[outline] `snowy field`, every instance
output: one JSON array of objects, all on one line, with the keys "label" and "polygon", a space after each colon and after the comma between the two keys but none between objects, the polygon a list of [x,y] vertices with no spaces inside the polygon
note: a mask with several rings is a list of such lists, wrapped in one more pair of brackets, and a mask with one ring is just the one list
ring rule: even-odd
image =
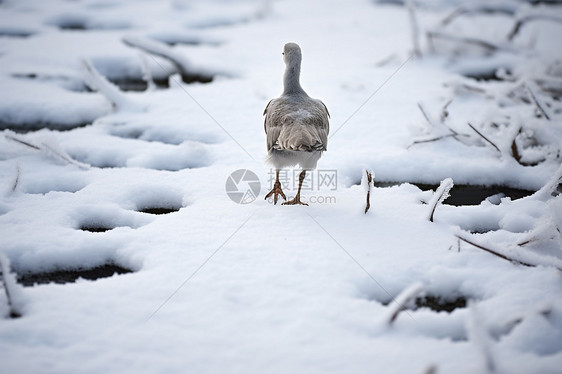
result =
[{"label": "snowy field", "polygon": [[[5,0],[0,2],[0,313],[0,373],[560,373],[562,369],[562,48],[562,5],[518,1],[466,2],[439,0],[407,2],[379,1],[216,0],[210,1]],[[310,206],[282,206],[263,199],[272,186],[273,170],[267,165],[262,113],[268,101],[282,93],[283,44],[296,41],[303,48],[302,85],[310,96],[323,100],[331,114],[328,150],[305,182],[302,199]],[[298,168],[281,173],[287,198],[296,193]],[[481,197],[469,203],[466,190]],[[374,182],[368,183],[365,170],[373,171]],[[252,173],[230,175],[241,168]],[[365,213],[368,191],[371,208]]]}]

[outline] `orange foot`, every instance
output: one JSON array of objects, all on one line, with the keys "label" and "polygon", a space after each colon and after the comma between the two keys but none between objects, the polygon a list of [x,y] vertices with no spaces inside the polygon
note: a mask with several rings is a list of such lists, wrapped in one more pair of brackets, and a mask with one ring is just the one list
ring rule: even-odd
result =
[{"label": "orange foot", "polygon": [[285,202],[281,205],[303,205],[308,206],[308,204],[300,201],[300,195],[297,194],[294,199]]},{"label": "orange foot", "polygon": [[281,183],[278,181],[276,181],[272,190],[265,196],[265,200],[267,200],[273,193],[274,195],[274,205],[276,204],[278,200],[278,196],[281,195],[285,201],[286,199],[286,197],[283,191],[282,192]]}]

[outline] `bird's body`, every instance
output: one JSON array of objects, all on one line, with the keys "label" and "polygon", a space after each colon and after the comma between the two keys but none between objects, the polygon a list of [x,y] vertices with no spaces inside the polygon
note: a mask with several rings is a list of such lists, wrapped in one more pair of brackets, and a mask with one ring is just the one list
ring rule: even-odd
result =
[{"label": "bird's body", "polygon": [[301,51],[299,46],[293,42],[285,45],[283,54],[286,66],[284,78],[284,90],[281,96],[269,102],[264,112],[265,118],[264,125],[268,154],[268,161],[276,168],[277,176],[274,188],[266,197],[266,199],[273,194],[275,204],[279,194],[284,197],[278,177],[280,169],[287,167],[298,165],[303,169],[299,178],[299,189],[295,198],[284,204],[300,204],[300,191],[306,170],[314,169],[323,152],[327,150],[327,145],[329,129],[329,114],[325,105],[319,100],[309,97],[300,85],[300,77]]}]

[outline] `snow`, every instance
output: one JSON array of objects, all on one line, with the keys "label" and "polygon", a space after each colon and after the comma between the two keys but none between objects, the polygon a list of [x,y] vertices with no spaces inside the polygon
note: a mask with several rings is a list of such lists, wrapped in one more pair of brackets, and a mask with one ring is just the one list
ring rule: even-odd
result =
[{"label": "snow", "polygon": [[[414,1],[421,57],[412,58],[411,14],[405,6],[369,1],[186,1],[2,1],[0,12],[0,253],[11,274],[23,275],[116,264],[134,272],[91,281],[14,287],[20,292],[21,318],[10,318],[4,288],[0,294],[0,366],[3,372],[38,373],[110,372],[285,373],[423,372],[433,366],[440,373],[482,373],[491,368],[506,373],[557,373],[562,364],[562,237],[561,152],[562,147],[560,63],[559,22],[538,19],[525,23],[510,42],[507,37],[517,17],[538,13],[561,17],[560,5],[533,6],[514,2],[475,3],[445,25],[442,20],[454,12],[459,1]],[[298,42],[303,52],[301,83],[310,96],[320,98],[331,111],[330,145],[301,193],[308,206],[274,206],[262,197],[271,189],[262,114],[267,102],[282,91],[282,46],[288,42]],[[497,185],[530,190],[528,197],[515,200],[498,194],[476,205],[452,206],[439,199],[457,185]],[[255,202],[234,204],[224,189],[231,173],[242,168],[256,173],[262,186]],[[413,298],[436,297],[450,302],[463,297],[469,304],[449,312],[414,306]],[[122,91],[118,82],[168,81],[168,88],[147,83],[147,91]],[[187,72],[213,76],[211,83],[184,83],[181,76]],[[282,184],[288,198],[297,192],[292,169]],[[366,182],[366,169],[379,183],[394,182],[382,189]],[[456,38],[427,40],[427,30]],[[486,40],[500,49],[496,51],[465,39]],[[146,208],[170,208],[170,214],[147,214]],[[440,185],[440,191],[423,191],[414,184]],[[485,6],[508,11],[490,14],[477,13]],[[366,191],[370,194],[370,214],[364,214]],[[479,81],[468,76],[491,75],[497,79]],[[326,186],[325,175],[335,176],[336,186]],[[432,223],[427,218],[432,203],[437,205]],[[106,232],[85,232],[87,227],[107,228]]]}]

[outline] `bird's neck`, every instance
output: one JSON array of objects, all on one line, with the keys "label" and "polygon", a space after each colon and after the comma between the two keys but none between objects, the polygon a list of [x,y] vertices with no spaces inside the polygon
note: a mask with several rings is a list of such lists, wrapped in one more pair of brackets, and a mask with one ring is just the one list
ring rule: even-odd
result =
[{"label": "bird's neck", "polygon": [[300,84],[300,61],[297,60],[287,65],[284,76],[284,90],[283,94],[294,94],[305,93]]}]

